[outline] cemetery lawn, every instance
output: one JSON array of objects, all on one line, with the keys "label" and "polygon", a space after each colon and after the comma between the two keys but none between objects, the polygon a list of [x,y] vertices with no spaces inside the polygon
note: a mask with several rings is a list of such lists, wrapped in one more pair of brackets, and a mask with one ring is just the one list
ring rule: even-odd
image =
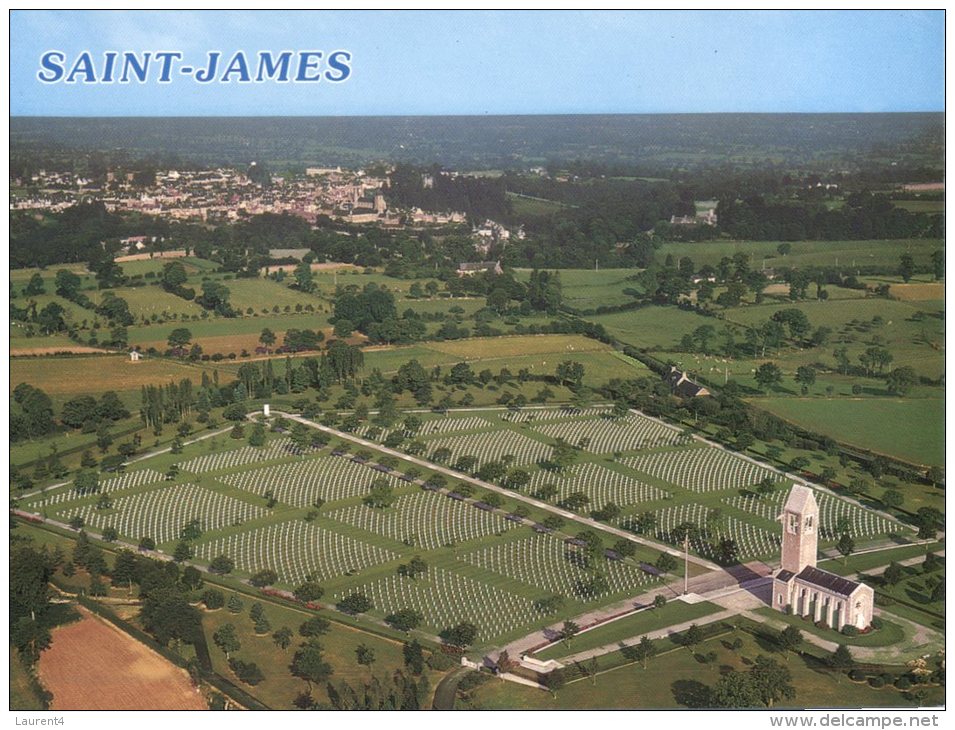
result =
[{"label": "cemetery lawn", "polygon": [[[556,698],[547,692],[506,682],[491,680],[473,692],[472,707],[483,709],[663,709],[691,706],[701,690],[716,683],[723,668],[746,672],[758,654],[769,655],[792,673],[795,699],[777,704],[776,708],[877,707],[902,707],[910,705],[901,692],[893,687],[876,690],[863,683],[852,682],[843,674],[835,674],[824,668],[815,659],[792,655],[788,662],[747,632],[739,632],[744,645],[738,653],[726,647],[732,634],[728,632],[725,637],[705,640],[694,653],[682,648],[673,648],[649,661],[647,670],[639,663],[629,664],[597,675],[595,683],[587,677],[570,683],[559,691]],[[926,706],[942,704],[944,690],[934,687],[929,690]],[[717,652],[717,660],[711,664],[703,664],[696,658],[711,651]]]},{"label": "cemetery lawn", "polygon": [[[197,518],[203,530],[192,546],[200,565],[223,553],[235,561],[234,578],[245,578],[266,567],[277,571],[279,588],[292,589],[312,573],[325,589],[324,603],[334,604],[354,592],[366,594],[374,605],[360,621],[379,621],[401,608],[415,608],[425,617],[420,628],[430,638],[460,621],[471,620],[480,628],[474,650],[498,646],[533,630],[660,586],[660,580],[640,566],[657,562],[657,549],[640,545],[624,562],[602,554],[620,538],[598,529],[597,566],[607,582],[593,595],[586,587],[591,577],[579,547],[565,542],[587,528],[568,519],[556,534],[538,534],[529,523],[506,519],[519,505],[536,524],[554,513],[504,492],[498,509],[475,503],[489,498],[481,486],[467,499],[456,500],[370,468],[384,455],[335,436],[327,447],[302,451],[284,434],[271,434],[264,448],[248,446],[249,423],[241,440],[222,434],[140,462],[122,474],[102,475],[100,489],[114,499],[111,507],[97,508],[98,495],[77,496],[69,486],[21,501],[23,508],[65,522],[78,515],[94,535],[111,526],[129,543],[151,536],[167,554],[175,548],[184,525]],[[621,509],[610,521],[616,528],[632,529],[635,516],[648,511],[656,516],[656,526],[644,537],[673,544],[669,531],[689,519],[702,528],[690,544],[693,552],[714,559],[713,547],[723,536],[735,541],[738,560],[768,559],[779,551],[775,519],[787,482],[769,469],[712,446],[685,440],[679,429],[634,412],[622,419],[609,419],[605,405],[584,409],[470,410],[420,414],[423,425],[406,444],[418,442],[421,456],[453,466],[460,457],[472,456],[478,465],[510,460],[509,470],[525,470],[529,482],[516,490],[530,497],[552,484],[551,509],[588,516],[612,502]],[[837,498],[821,495],[823,537],[838,513],[849,516],[859,546],[901,529],[896,524]],[[580,442],[574,462],[561,470],[544,468],[556,437]],[[378,509],[363,503],[375,478],[384,478],[393,489],[392,506]],[[648,612],[600,630],[634,635],[656,612]],[[425,559],[428,571],[417,579],[398,576],[398,567],[417,555]],[[747,489],[768,475],[780,485],[772,495],[757,499]],[[555,614],[540,614],[533,602],[554,595],[564,596],[564,606]],[[343,443],[351,454],[367,451],[367,464],[330,453]],[[364,423],[356,434],[382,441],[389,432],[372,433]],[[576,495],[585,501],[575,507],[562,501]],[[455,479],[444,477],[448,489],[460,489]],[[674,606],[675,613],[702,609]],[[398,473],[411,465],[397,461]],[[680,567],[669,578],[679,581]]]},{"label": "cemetery lawn", "polygon": [[812,621],[802,617],[786,614],[767,606],[755,609],[755,613],[783,622],[796,627],[803,632],[813,634],[827,640],[851,646],[870,647],[883,647],[898,644],[908,637],[906,632],[901,625],[883,617],[883,627],[867,634],[860,634],[853,636],[846,635],[832,629],[824,629],[816,627]]},{"label": "cemetery lawn", "polygon": [[[299,693],[307,690],[305,681],[291,676],[287,668],[300,644],[306,640],[297,632],[300,625],[316,614],[312,611],[300,610],[267,602],[263,604],[265,615],[271,625],[271,631],[264,635],[256,635],[249,611],[255,601],[250,595],[239,593],[244,606],[239,614],[233,614],[226,608],[202,612],[202,621],[215,671],[227,678],[273,709],[286,710],[293,708],[292,702]],[[334,685],[343,680],[355,687],[368,681],[370,675],[384,677],[403,666],[402,646],[399,642],[333,622],[329,632],[320,636],[325,658],[335,671],[330,680]],[[248,662],[256,662],[266,678],[256,686],[245,685],[230,670],[225,654],[213,642],[213,634],[226,623],[234,624],[241,648],[231,656]],[[355,650],[361,643],[375,652],[375,662],[370,669],[357,664]],[[290,628],[294,635],[290,646],[284,650],[273,642],[272,633],[282,627]],[[311,687],[317,701],[328,702],[326,683]],[[439,675],[426,669],[433,686]],[[227,601],[233,593],[224,590]]]},{"label": "cemetery lawn", "polygon": [[[864,573],[875,568],[887,565],[893,561],[897,562],[923,556],[928,552],[938,552],[944,549],[945,542],[944,540],[924,545],[915,545],[901,546],[895,549],[859,554],[850,555],[844,563],[842,558],[824,560],[820,560],[820,566],[827,571],[852,578],[856,573]],[[920,563],[915,567],[920,567]]]},{"label": "cemetery lawn", "polygon": [[534,654],[535,658],[542,660],[557,659],[617,642],[635,644],[642,635],[674,625],[700,618],[722,610],[719,606],[706,602],[690,604],[674,599],[669,601],[663,608],[646,609],[625,618],[617,620],[573,637],[569,643],[560,642]]}]

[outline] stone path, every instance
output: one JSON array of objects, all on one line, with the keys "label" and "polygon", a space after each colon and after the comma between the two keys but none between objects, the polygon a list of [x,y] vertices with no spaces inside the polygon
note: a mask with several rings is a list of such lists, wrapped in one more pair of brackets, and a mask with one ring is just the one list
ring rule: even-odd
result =
[{"label": "stone path", "polygon": [[626,645],[631,645],[644,635],[653,640],[678,634],[690,628],[694,624],[702,626],[733,618],[739,613],[733,609],[727,609],[722,611],[689,621],[678,623],[662,629],[646,632],[638,637],[618,641],[589,650],[573,654],[561,659],[561,663],[566,665],[581,662],[619,650]]},{"label": "stone path", "polygon": [[[945,646],[944,636],[938,632],[892,613],[891,621],[901,625],[905,633],[905,639],[897,644],[881,647],[869,647],[848,645],[853,658],[859,661],[890,664],[899,664],[926,654],[935,653]],[[832,653],[843,642],[829,640],[808,631],[802,631],[803,640]],[[785,622],[745,610],[741,615],[774,629],[781,630],[790,625]],[[877,607],[876,614],[882,613]]]}]

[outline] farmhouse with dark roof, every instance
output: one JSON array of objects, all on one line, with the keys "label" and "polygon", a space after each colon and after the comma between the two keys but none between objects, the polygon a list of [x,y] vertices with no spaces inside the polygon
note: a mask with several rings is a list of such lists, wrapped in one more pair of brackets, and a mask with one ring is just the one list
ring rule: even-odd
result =
[{"label": "farmhouse with dark roof", "polygon": [[698,384],[691,380],[685,372],[680,370],[672,365],[669,372],[665,377],[665,379],[669,385],[673,394],[681,397],[688,398],[710,395],[710,391],[703,386]]}]

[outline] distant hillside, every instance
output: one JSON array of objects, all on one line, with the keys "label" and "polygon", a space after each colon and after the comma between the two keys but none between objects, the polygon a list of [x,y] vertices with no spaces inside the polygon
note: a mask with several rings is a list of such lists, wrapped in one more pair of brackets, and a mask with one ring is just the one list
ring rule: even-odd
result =
[{"label": "distant hillside", "polygon": [[600,162],[658,168],[722,163],[749,164],[887,164],[941,167],[944,136],[943,113],[910,113],[902,114],[740,114],[432,117],[58,118],[13,117],[10,123],[12,157],[30,156],[52,160],[78,150],[193,165],[240,164],[255,160],[278,166],[297,167],[311,164],[360,165],[379,160],[437,163],[461,169],[492,169],[583,159]]}]

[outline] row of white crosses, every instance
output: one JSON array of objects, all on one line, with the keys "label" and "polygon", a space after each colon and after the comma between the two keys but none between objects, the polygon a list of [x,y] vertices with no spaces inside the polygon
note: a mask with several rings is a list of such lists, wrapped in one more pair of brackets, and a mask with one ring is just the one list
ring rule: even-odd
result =
[{"label": "row of white crosses", "polygon": [[531,601],[524,597],[442,568],[430,567],[425,574],[415,579],[399,576],[393,573],[379,579],[341,591],[333,597],[337,601],[354,592],[364,593],[371,601],[377,614],[385,616],[405,608],[415,609],[423,615],[425,627],[437,632],[463,621],[470,621],[479,628],[478,641],[483,642],[528,624],[537,617]]},{"label": "row of white crosses", "polygon": [[485,512],[470,505],[455,501],[445,496],[427,492],[417,492],[399,497],[390,508],[383,510],[364,505],[355,505],[324,513],[324,516],[400,542],[413,543],[412,547],[431,549],[503,532],[515,526],[498,514]]},{"label": "row of white crosses", "polygon": [[[850,534],[857,538],[869,538],[888,534],[896,530],[897,526],[878,514],[826,493],[814,490],[820,513],[820,534],[823,539],[837,539],[836,527],[840,517],[846,517],[851,523]],[[737,495],[723,500],[728,504],[774,522],[781,512],[787,490],[777,490],[777,492],[762,497]]]},{"label": "row of white crosses", "polygon": [[393,488],[401,483],[393,476],[377,474],[366,466],[345,458],[325,455],[310,459],[280,464],[221,476],[219,480],[230,485],[262,496],[270,489],[275,499],[282,503],[302,508],[307,507],[320,498],[327,502],[341,500],[367,494],[374,479],[383,476]]},{"label": "row of white crosses", "polygon": [[607,414],[612,406],[592,406],[580,409],[571,407],[556,407],[541,409],[536,408],[532,409],[507,411],[501,414],[502,420],[515,423],[532,422],[554,420],[562,420],[575,417],[591,417]]},{"label": "row of white crosses", "polygon": [[227,451],[218,451],[193,458],[176,464],[180,469],[196,474],[228,469],[264,461],[285,458],[302,454],[303,450],[288,438],[271,439],[264,447],[245,446]]},{"label": "row of white crosses", "polygon": [[[99,493],[112,493],[136,488],[142,486],[164,481],[165,477],[162,473],[151,469],[141,469],[141,470],[126,472],[117,476],[100,480],[99,485]],[[54,491],[39,494],[29,500],[26,505],[30,507],[39,507],[44,504],[53,505],[71,501],[85,495],[77,495],[71,483]]]},{"label": "row of white crosses", "polygon": [[769,477],[775,482],[783,482],[783,477],[776,472],[760,466],[715,447],[703,446],[622,458],[622,463],[637,471],[696,492],[720,491],[752,486]]},{"label": "row of white crosses", "polygon": [[550,457],[552,450],[551,446],[510,431],[494,431],[496,432],[462,435],[436,439],[427,441],[430,454],[440,448],[448,448],[452,454],[451,465],[459,456],[470,455],[476,457],[479,465],[494,461],[502,461],[506,455],[514,456],[511,466],[527,466]]},{"label": "row of white crosses", "polygon": [[493,426],[487,419],[475,416],[469,416],[467,417],[446,417],[424,420],[416,436],[426,436],[430,435],[462,431],[477,430]]},{"label": "row of white crosses", "polygon": [[676,444],[681,437],[680,430],[636,414],[630,414],[618,420],[600,417],[589,420],[566,421],[547,425],[534,426],[535,430],[552,438],[561,438],[574,445],[581,443],[581,439],[585,438],[589,440],[584,449],[597,454],[632,451]]},{"label": "row of white crosses", "polygon": [[573,465],[561,471],[555,470],[536,470],[531,473],[531,480],[527,491],[532,493],[545,484],[552,483],[558,488],[559,492],[555,501],[559,501],[573,492],[583,492],[591,498],[587,509],[598,509],[611,501],[621,507],[667,498],[668,493],[634,478],[606,468],[592,461]]},{"label": "row of white crosses", "polygon": [[[546,593],[568,596],[575,595],[577,581],[588,579],[588,574],[580,565],[580,550],[551,535],[539,534],[521,540],[501,542],[458,555],[460,560],[540,589]],[[610,593],[634,590],[650,581],[651,575],[636,567],[599,556],[599,566],[608,582]]]},{"label": "row of white crosses", "polygon": [[[744,560],[778,552],[780,541],[777,534],[724,514],[713,531],[715,540],[730,538],[736,542],[738,559]],[[654,512],[657,518],[656,537],[663,539],[682,523],[692,522],[702,531],[707,529],[706,518],[709,508],[696,503],[683,503]],[[702,554],[710,554],[707,540],[700,538],[690,542],[693,549]]]},{"label": "row of white crosses", "polygon": [[278,573],[280,582],[293,587],[303,582],[307,575],[312,574],[320,581],[360,571],[372,566],[398,559],[398,554],[379,547],[300,520],[262,526],[246,532],[218,537],[198,544],[196,548],[197,557],[209,561],[222,554],[233,560],[237,569],[250,574],[269,567]]},{"label": "row of white crosses", "polygon": [[[410,439],[464,431],[473,431],[490,428],[494,424],[483,418],[474,416],[462,417],[446,416],[442,417],[423,420],[421,427],[416,434],[399,427],[404,437]],[[364,438],[371,438],[373,433],[376,440],[383,441],[396,429],[392,428],[382,428],[372,423],[367,423],[360,426],[354,433]]]},{"label": "row of white crosses", "polygon": [[183,527],[193,519],[198,519],[204,532],[241,524],[267,514],[266,509],[191,483],[183,483],[131,495],[115,497],[113,509],[101,511],[90,505],[73,508],[66,506],[59,513],[66,520],[79,513],[85,523],[98,529],[113,527],[123,536],[135,540],[145,536],[151,537],[159,544],[177,540]]}]

